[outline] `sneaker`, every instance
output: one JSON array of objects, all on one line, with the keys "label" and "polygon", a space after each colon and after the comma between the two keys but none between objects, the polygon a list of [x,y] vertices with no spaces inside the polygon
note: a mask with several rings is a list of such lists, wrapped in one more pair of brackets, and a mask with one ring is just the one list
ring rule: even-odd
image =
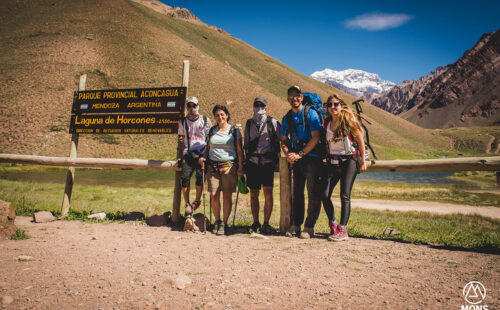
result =
[{"label": "sneaker", "polygon": [[310,228],[304,227],[304,231],[300,234],[300,239],[309,239],[314,236],[314,232],[313,228]]},{"label": "sneaker", "polygon": [[333,239],[333,241],[343,241],[348,240],[349,237],[348,236],[347,230],[340,225],[339,226],[338,224],[336,233]]},{"label": "sneaker", "polygon": [[186,203],[185,208],[185,216],[187,216],[191,215],[193,211],[192,206],[188,203]]},{"label": "sneaker", "polygon": [[329,225],[331,231],[329,235],[328,236],[327,240],[329,241],[333,241],[337,233],[337,227],[340,226],[337,222],[330,222]]},{"label": "sneaker", "polygon": [[216,233],[217,236],[220,236],[225,234],[226,228],[228,226],[224,225],[226,224],[221,222],[221,223],[218,224],[218,227]]},{"label": "sneaker", "polygon": [[264,223],[261,230],[261,233],[265,235],[271,235],[276,233],[276,230],[269,225],[268,223]]},{"label": "sneaker", "polygon": [[261,224],[258,222],[254,222],[249,230],[250,233],[259,233],[261,230]]}]

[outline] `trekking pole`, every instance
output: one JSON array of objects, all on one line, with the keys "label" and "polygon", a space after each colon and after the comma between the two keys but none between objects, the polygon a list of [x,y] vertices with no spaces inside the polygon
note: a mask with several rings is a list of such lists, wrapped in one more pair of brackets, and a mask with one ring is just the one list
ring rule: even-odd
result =
[{"label": "trekking pole", "polygon": [[202,185],[203,201],[204,219],[203,217],[204,228],[204,232],[208,231],[207,230],[206,223],[206,210],[205,205],[206,207],[205,187],[205,164],[203,161],[202,168]]},{"label": "trekking pole", "polygon": [[235,205],[235,209],[233,217],[233,221],[232,226],[234,228],[236,214],[237,208],[238,199],[239,195],[239,190],[237,190],[237,193]]},{"label": "trekking pole", "polygon": [[[290,225],[291,226],[293,225],[294,227],[294,219],[293,215],[294,207],[294,199],[295,201],[294,192],[294,169],[293,165],[294,164],[290,165],[290,174],[291,200]],[[294,229],[296,230],[295,226]]]}]

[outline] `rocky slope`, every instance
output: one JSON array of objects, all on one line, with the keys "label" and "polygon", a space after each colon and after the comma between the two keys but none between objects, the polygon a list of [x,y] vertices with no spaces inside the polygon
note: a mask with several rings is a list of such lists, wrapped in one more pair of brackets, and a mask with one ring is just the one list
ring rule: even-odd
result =
[{"label": "rocky slope", "polygon": [[371,104],[394,114],[399,114],[412,108],[410,101],[424,90],[427,85],[442,73],[446,71],[448,67],[444,66],[445,67],[439,67],[434,71],[427,75],[417,80],[406,80],[386,91],[379,94],[372,93],[363,96],[363,99]]},{"label": "rocky slope", "polygon": [[405,81],[387,92],[367,98],[372,104],[392,113],[396,114],[418,125],[429,128],[446,128],[460,126],[494,126],[500,124],[500,116],[498,112],[500,108],[500,29],[493,32],[483,35],[473,48],[465,52],[463,56],[455,63],[439,68],[427,76],[415,81]]}]

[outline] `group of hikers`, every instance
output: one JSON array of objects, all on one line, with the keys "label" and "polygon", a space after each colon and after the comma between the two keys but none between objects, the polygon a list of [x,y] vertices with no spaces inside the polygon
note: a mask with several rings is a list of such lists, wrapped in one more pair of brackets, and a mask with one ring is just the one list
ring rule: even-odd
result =
[{"label": "group of hikers", "polygon": [[[282,119],[281,123],[267,114],[267,103],[264,97],[256,97],[253,103],[253,117],[247,120],[244,130],[244,142],[240,130],[229,122],[231,117],[228,108],[223,105],[215,105],[212,112],[217,125],[213,126],[209,118],[199,114],[199,103],[197,97],[190,97],[186,99],[187,115],[180,120],[178,133],[184,140],[182,155],[178,160],[182,167],[181,185],[185,204],[185,214],[188,218],[201,204],[201,197],[206,178],[210,195],[210,203],[215,219],[212,232],[218,235],[227,235],[231,232],[228,222],[232,208],[232,194],[237,190],[238,182],[244,182],[250,189],[250,198],[253,221],[250,232],[272,234],[276,232],[269,223],[273,207],[274,172],[277,168],[281,150],[286,157],[290,168],[292,215],[292,224],[286,236],[307,239],[314,235],[314,227],[319,215],[322,203],[328,218],[330,230],[327,240],[332,241],[348,240],[347,226],[350,214],[350,196],[352,187],[357,174],[367,170],[364,138],[358,117],[338,95],[332,95],[321,107],[321,98],[319,108],[305,102],[304,94],[298,86],[291,86],[287,92],[287,99],[291,109]],[[340,180],[341,217],[340,222],[336,221],[331,195]],[[259,220],[259,195],[262,187],[265,199],[263,225]],[[195,199],[191,204],[189,196],[192,173],[196,173],[196,194]],[[308,199],[307,215],[304,224],[305,200],[304,191],[307,183]],[[222,191],[222,206],[219,198]]]}]

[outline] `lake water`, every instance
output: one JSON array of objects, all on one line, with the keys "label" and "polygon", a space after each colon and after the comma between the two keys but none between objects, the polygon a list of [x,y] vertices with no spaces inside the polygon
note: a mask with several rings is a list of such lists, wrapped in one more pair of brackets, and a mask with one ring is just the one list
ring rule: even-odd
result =
[{"label": "lake water", "polygon": [[423,172],[419,173],[399,172],[368,172],[357,175],[357,180],[364,180],[386,182],[393,182],[416,183],[427,183],[450,184],[454,184],[458,183],[458,181],[451,179],[446,178],[453,175],[453,172]]},{"label": "lake water", "polygon": [[[86,169],[77,169],[75,175],[75,185],[82,185],[86,186],[93,185],[128,187],[153,188],[174,186],[174,172],[169,171],[147,170],[131,170],[109,169],[98,170]],[[380,172],[358,174],[357,180],[388,182],[421,183],[452,184],[460,183],[447,177],[454,175],[452,172],[430,172],[420,173],[388,172],[384,173]],[[65,184],[66,176],[66,170],[46,171],[16,171],[0,170],[0,178],[3,179],[25,181],[30,181],[36,183],[42,183]],[[277,173],[275,177],[279,177]]]}]

